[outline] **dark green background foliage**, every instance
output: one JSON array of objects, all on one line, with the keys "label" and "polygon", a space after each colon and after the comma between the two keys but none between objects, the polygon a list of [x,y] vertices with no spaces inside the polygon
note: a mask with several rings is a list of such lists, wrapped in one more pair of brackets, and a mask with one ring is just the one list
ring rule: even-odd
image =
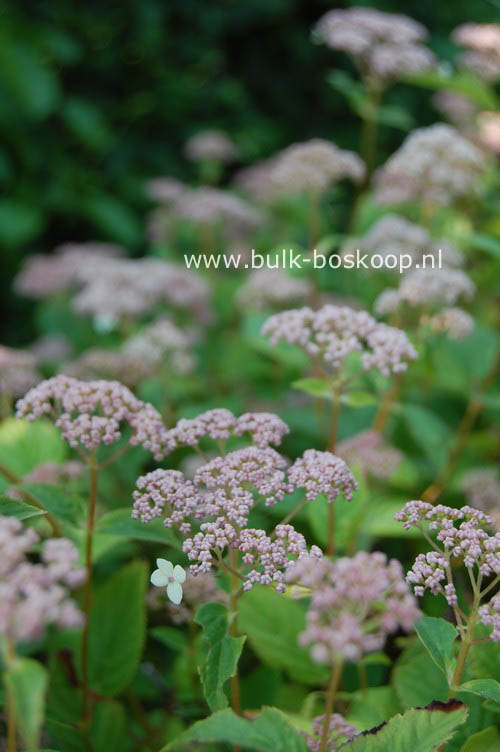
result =
[{"label": "dark green background foliage", "polygon": [[[181,145],[192,132],[213,126],[227,130],[238,143],[244,163],[260,159],[291,142],[314,136],[333,137],[341,147],[357,147],[360,123],[346,106],[346,100],[326,83],[325,73],[334,66],[349,70],[347,57],[310,42],[310,28],[327,8],[352,5],[316,0],[133,0],[103,3],[89,0],[77,5],[61,0],[21,2],[4,1],[0,8],[0,239],[2,251],[1,308],[1,341],[20,345],[33,335],[29,303],[11,295],[10,282],[26,253],[45,251],[67,240],[112,239],[126,245],[133,254],[145,250],[144,217],[147,206],[142,187],[145,179],[162,173],[194,178],[182,155]],[[426,25],[431,32],[431,46],[443,60],[452,60],[456,52],[448,33],[461,21],[494,21],[500,13],[496,2],[455,0],[438,4],[432,1],[398,3],[393,1],[375,3],[380,10],[403,11]],[[400,85],[392,88],[387,102],[395,102],[422,126],[436,119],[426,91]],[[378,154],[379,162],[402,141],[404,131],[387,127],[382,131]]]}]

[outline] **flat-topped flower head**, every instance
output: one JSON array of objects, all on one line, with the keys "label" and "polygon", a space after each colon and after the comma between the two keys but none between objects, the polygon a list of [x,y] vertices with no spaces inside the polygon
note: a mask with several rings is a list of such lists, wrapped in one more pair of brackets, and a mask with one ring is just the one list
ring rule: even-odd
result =
[{"label": "flat-topped flower head", "polygon": [[269,336],[271,344],[275,345],[283,341],[296,345],[305,351],[313,361],[318,361],[326,368],[335,372],[339,372],[347,359],[354,354],[359,354],[360,362],[360,372],[378,369],[386,376],[406,370],[408,361],[416,359],[417,353],[402,330],[377,322],[368,312],[354,310],[345,306],[327,304],[317,311],[307,307],[283,312],[272,316],[266,321],[262,329],[262,335]]},{"label": "flat-topped flower head", "polygon": [[23,526],[17,518],[0,516],[0,549],[2,553],[0,564],[0,636],[6,637],[16,643],[40,639],[49,625],[54,624],[61,628],[81,627],[83,617],[77,605],[69,596],[69,589],[80,586],[85,578],[85,570],[78,566],[79,553],[72,541],[62,538],[45,540],[41,545],[40,561],[35,562],[31,557],[33,547],[39,542],[39,537],[34,530]]},{"label": "flat-topped flower head", "polygon": [[454,30],[452,37],[455,42],[467,49],[459,58],[460,63],[465,67],[488,81],[494,81],[500,78],[500,24],[485,24],[467,23],[459,26]]},{"label": "flat-topped flower head", "polygon": [[224,190],[211,187],[199,187],[185,192],[172,202],[170,211],[173,217],[202,225],[208,225],[224,223],[229,223],[234,226],[253,228],[259,227],[263,220],[262,213],[245,200]]},{"label": "flat-topped flower head", "polygon": [[487,160],[483,152],[450,125],[439,123],[428,127],[416,129],[408,136],[400,147],[377,172],[375,176],[375,199],[380,204],[395,204],[411,201],[421,201],[432,204],[449,205],[458,198],[465,197],[478,192],[481,178],[487,168]]},{"label": "flat-topped flower head", "polygon": [[354,492],[358,487],[357,482],[343,459],[329,452],[325,452],[313,449],[309,449],[304,452],[303,456],[297,459],[290,468],[288,474],[289,481],[299,488],[304,489],[308,501],[314,501],[320,494],[324,495],[330,504],[342,493],[347,502],[351,500]]},{"label": "flat-topped flower head", "polygon": [[[306,619],[306,628],[299,638],[301,645],[310,646],[313,659],[318,662],[332,664],[341,656],[348,660],[359,660],[364,654],[383,648],[387,637],[401,628],[410,632],[419,615],[416,601],[405,582],[401,563],[394,559],[388,560],[385,554],[380,552],[360,552],[353,557],[343,557],[334,562],[324,559],[308,562],[304,565],[300,560],[288,569],[286,579],[288,583],[308,586],[313,591]],[[315,567],[318,573],[314,577]]]},{"label": "flat-topped flower head", "polygon": [[272,310],[286,308],[292,303],[300,304],[305,303],[312,293],[312,285],[308,280],[291,277],[284,269],[270,269],[265,268],[252,271],[236,294],[237,303],[242,309],[259,310]]},{"label": "flat-topped flower head", "polygon": [[84,381],[101,379],[110,380],[118,380],[128,387],[133,388],[140,382],[151,375],[151,365],[145,360],[122,351],[96,347],[86,350],[77,358],[65,364],[63,370],[65,375]]},{"label": "flat-topped flower head", "polygon": [[404,218],[394,214],[387,214],[374,223],[363,237],[353,240],[349,240],[342,248],[342,255],[351,254],[357,249],[368,254],[376,254],[385,259],[390,256],[398,258],[402,256],[411,257],[413,266],[424,263],[431,264],[431,257],[436,263],[440,260],[442,266],[457,267],[463,265],[463,256],[452,243],[433,239],[428,230],[420,225],[410,222]]},{"label": "flat-topped flower head", "polygon": [[388,13],[372,8],[356,7],[346,10],[330,10],[320,19],[315,28],[315,34],[318,40],[335,50],[341,50],[351,55],[363,76],[381,82],[427,70],[435,65],[435,59],[433,53],[421,43],[427,38],[427,30],[419,23],[405,15]]},{"label": "flat-topped flower head", "polygon": [[81,448],[93,453],[99,446],[112,444],[121,438],[123,427],[128,427],[131,432],[130,445],[140,445],[152,452],[156,458],[161,459],[171,448],[166,429],[158,412],[153,406],[136,398],[129,389],[119,382],[101,380],[84,382],[64,375],[60,375],[42,382],[28,392],[17,404],[17,417],[32,420],[42,417],[50,418],[61,431],[64,439],[74,448]]},{"label": "flat-topped flower head", "polygon": [[224,163],[234,161],[238,156],[238,151],[235,144],[223,131],[217,130],[206,130],[198,133],[191,137],[185,144],[185,153],[188,159],[195,161],[212,161]]},{"label": "flat-topped flower head", "polygon": [[194,272],[180,265],[153,258],[134,259],[103,259],[98,263],[87,265],[78,270],[77,281],[80,289],[73,299],[73,308],[77,313],[115,320],[136,318],[162,305],[168,305],[176,309],[189,311],[198,321],[205,322],[210,320],[211,315],[209,287],[205,281]]},{"label": "flat-topped flower head", "polygon": [[270,175],[270,179],[277,190],[282,190],[289,193],[316,192],[324,191],[333,184],[345,178],[359,182],[365,177],[365,166],[359,156],[353,152],[341,150],[333,143],[320,139],[313,139],[307,142],[294,144],[282,151],[277,157]]},{"label": "flat-topped flower head", "polygon": [[384,479],[390,478],[403,460],[403,454],[397,449],[386,444],[382,435],[375,430],[366,430],[340,442],[336,445],[336,453],[346,461],[349,466],[358,466],[363,473]]},{"label": "flat-topped flower head", "polygon": [[156,559],[157,569],[151,575],[150,580],[152,584],[158,587],[166,587],[167,595],[170,601],[176,605],[181,603],[183,595],[183,590],[182,586],[186,579],[186,571],[179,565],[173,565],[170,561],[160,558]]},{"label": "flat-topped flower head", "polygon": [[[402,523],[406,530],[415,525],[425,535],[434,548],[431,552],[419,555],[407,575],[407,581],[413,585],[416,595],[421,596],[428,590],[435,595],[443,595],[450,606],[455,607],[457,603],[457,596],[452,576],[451,561],[463,564],[468,571],[475,593],[480,593],[483,579],[500,576],[500,533],[491,534],[492,520],[487,514],[468,505],[458,509],[439,504],[434,506],[419,500],[409,501],[394,518]],[[488,618],[483,622],[487,625],[495,624],[490,618],[496,607],[491,598],[488,604],[483,603],[480,613]],[[495,640],[500,639],[500,634],[495,626],[491,639]],[[434,536],[434,542],[429,537],[426,527]]]},{"label": "flat-topped flower head", "polygon": [[149,180],[146,185],[146,193],[149,198],[163,204],[168,204],[177,199],[187,188],[185,184],[175,178],[166,176],[162,177],[159,177]]},{"label": "flat-topped flower head", "polygon": [[460,300],[468,301],[474,296],[475,286],[463,270],[445,268],[439,269],[426,268],[428,269],[417,269],[404,276],[399,288],[399,295],[402,301],[412,307],[437,305],[452,306]]},{"label": "flat-topped flower head", "polygon": [[470,314],[458,307],[453,306],[444,308],[439,311],[432,316],[424,320],[423,323],[427,323],[434,332],[447,334],[451,340],[460,340],[469,336],[473,333],[475,326],[474,318]]}]

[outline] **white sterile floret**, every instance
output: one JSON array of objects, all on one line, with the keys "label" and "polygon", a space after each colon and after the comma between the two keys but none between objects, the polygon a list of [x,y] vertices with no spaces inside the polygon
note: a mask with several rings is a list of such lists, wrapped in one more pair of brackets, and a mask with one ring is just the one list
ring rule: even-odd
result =
[{"label": "white sterile floret", "polygon": [[150,580],[152,584],[158,587],[167,587],[167,595],[170,601],[177,605],[182,601],[183,593],[182,583],[184,583],[186,576],[185,570],[179,565],[173,565],[170,561],[160,558],[156,559],[157,568],[152,574]]}]

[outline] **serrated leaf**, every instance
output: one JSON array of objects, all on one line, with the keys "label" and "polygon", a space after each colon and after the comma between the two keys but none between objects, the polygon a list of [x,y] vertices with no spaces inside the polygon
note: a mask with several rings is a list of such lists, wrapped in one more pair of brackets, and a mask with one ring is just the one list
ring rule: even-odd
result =
[{"label": "serrated leaf", "polygon": [[100,694],[108,696],[116,695],[125,689],[132,680],[138,668],[145,636],[145,593],[147,574],[145,562],[133,562],[115,574],[103,585],[95,590],[92,605],[89,627],[89,683],[92,689]]},{"label": "serrated leaf", "polygon": [[463,692],[470,692],[477,695],[500,704],[500,683],[493,679],[476,679],[464,683],[459,686],[458,691]]},{"label": "serrated leaf", "polygon": [[0,515],[5,516],[10,516],[15,517],[20,520],[29,519],[29,518],[46,514],[45,510],[41,510],[34,506],[24,502],[11,499],[7,497],[0,497]]},{"label": "serrated leaf", "polygon": [[274,708],[264,708],[256,720],[252,722],[235,714],[231,709],[222,710],[203,720],[197,722],[172,742],[166,746],[162,752],[172,752],[187,748],[195,742],[203,744],[227,744],[259,752],[306,752],[307,748],[304,739],[288,722],[285,716],[278,710]]},{"label": "serrated leaf", "polygon": [[414,708],[393,717],[384,725],[353,738],[346,748],[351,752],[418,752],[434,752],[451,738],[454,732],[467,719],[467,708],[457,700],[449,703],[434,703],[424,708]]},{"label": "serrated leaf", "polygon": [[38,743],[44,717],[45,699],[48,681],[48,675],[46,669],[37,661],[31,658],[15,658],[5,672],[4,679],[10,699],[13,704],[18,729],[27,747],[35,747]]},{"label": "serrated leaf", "polygon": [[227,634],[228,620],[227,610],[225,606],[219,603],[206,603],[197,612],[195,621],[202,626],[204,639],[208,649],[204,664],[198,668],[203,687],[205,699],[213,712],[227,707],[228,701],[224,691],[224,687],[227,681],[235,675],[239,659],[246,637],[234,637]]},{"label": "serrated leaf", "polygon": [[298,644],[298,634],[305,629],[305,611],[300,603],[283,597],[272,589],[255,588],[242,596],[239,602],[238,621],[240,631],[246,634],[252,647],[262,661],[270,666],[286,670],[291,677],[306,684],[325,684],[328,680],[328,669],[312,661],[307,650]]},{"label": "serrated leaf", "polygon": [[444,619],[426,616],[422,616],[418,621],[415,626],[418,636],[434,662],[446,676],[449,684],[453,676],[456,662],[454,658],[454,644],[458,634],[457,629],[449,622]]},{"label": "serrated leaf", "polygon": [[[445,701],[449,693],[448,683],[444,675],[437,667],[421,643],[418,641],[407,647],[397,661],[393,671],[393,685],[399,700],[404,708],[423,706],[435,700]],[[422,676],[425,676],[425,682],[422,681]]]},{"label": "serrated leaf", "polygon": [[325,379],[313,378],[304,378],[292,382],[292,387],[308,394],[314,397],[318,397],[328,399],[332,399],[332,387],[331,382]]}]

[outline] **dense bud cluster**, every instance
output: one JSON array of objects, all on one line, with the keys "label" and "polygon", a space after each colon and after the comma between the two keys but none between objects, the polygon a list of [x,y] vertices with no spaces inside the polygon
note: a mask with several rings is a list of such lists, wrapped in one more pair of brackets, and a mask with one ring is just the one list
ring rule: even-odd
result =
[{"label": "dense bud cluster", "polygon": [[500,24],[485,24],[465,23],[455,29],[452,36],[455,42],[468,49],[459,57],[462,65],[487,80],[496,81],[500,76]]},{"label": "dense bud cluster", "polygon": [[[422,596],[427,589],[435,595],[442,593],[451,607],[456,606],[457,598],[451,571],[451,559],[464,565],[468,570],[475,587],[479,592],[483,578],[500,575],[500,532],[492,536],[488,531],[492,522],[491,518],[483,512],[468,506],[458,509],[439,504],[434,506],[419,500],[408,502],[405,506],[395,517],[407,529],[414,525],[425,533],[424,523],[428,523],[429,530],[435,534],[434,550],[418,556],[412,568],[408,573],[407,579],[414,587],[416,596]],[[481,614],[490,615],[496,611],[497,601],[491,598],[490,603],[482,605]],[[500,639],[500,633],[495,625],[492,640]],[[488,625],[495,623],[488,618],[484,623]]]},{"label": "dense bud cluster", "polygon": [[416,602],[405,581],[401,563],[394,559],[388,561],[386,555],[380,552],[360,552],[353,557],[343,557],[334,562],[323,558],[318,563],[305,559],[292,565],[287,572],[287,582],[306,586],[312,590],[311,602],[307,614],[306,629],[300,636],[300,644],[311,646],[312,658],[321,663],[333,664],[340,656],[352,661],[359,660],[366,653],[381,649],[389,635],[401,628],[407,631],[411,630],[419,614]]},{"label": "dense bud cluster", "polygon": [[68,589],[80,586],[85,578],[85,571],[77,566],[79,556],[78,551],[72,542],[66,539],[50,539],[42,543],[40,563],[33,563],[27,556],[39,538],[35,531],[24,527],[17,518],[0,516],[0,549],[2,553],[0,564],[0,634],[16,643],[40,638],[51,623],[63,628],[81,627],[83,617],[75,602],[68,597]]},{"label": "dense bud cluster", "polygon": [[376,187],[375,198],[379,204],[396,204],[408,201],[423,201],[431,204],[446,205],[451,203],[456,199],[477,192],[480,179],[486,168],[486,158],[480,150],[450,125],[439,123],[431,126],[414,130],[405,140],[402,145],[376,174]]},{"label": "dense bud cluster", "polygon": [[359,353],[363,372],[378,368],[385,376],[406,370],[408,360],[416,359],[417,353],[402,330],[379,323],[365,311],[355,311],[347,307],[327,304],[316,312],[307,307],[278,313],[267,320],[262,330],[263,336],[269,336],[271,344],[275,345],[282,341],[299,346],[314,360],[319,360],[327,367],[335,371],[340,370],[348,357],[354,353]]},{"label": "dense bud cluster", "polygon": [[421,24],[404,15],[386,13],[373,8],[356,7],[346,10],[330,10],[319,21],[315,30],[318,39],[332,49],[344,51],[353,57],[363,76],[381,81],[398,78],[413,73],[417,73],[433,67],[435,60],[433,53],[420,43],[427,38],[427,31]]},{"label": "dense bud cluster", "polygon": [[367,430],[353,436],[338,443],[336,447],[336,453],[346,461],[349,466],[358,466],[362,472],[383,479],[388,479],[394,474],[403,459],[402,453],[397,449],[384,443],[384,437],[375,430]]},{"label": "dense bud cluster", "polygon": [[63,438],[74,448],[81,447],[92,453],[102,444],[107,445],[120,440],[123,425],[131,430],[130,444],[142,446],[152,452],[157,459],[161,459],[169,449],[169,440],[160,415],[153,406],[136,398],[129,389],[118,382],[101,380],[84,382],[64,375],[60,375],[42,382],[28,392],[17,404],[17,417],[32,420],[42,417],[51,418],[62,432]]},{"label": "dense bud cluster", "polygon": [[207,130],[196,134],[189,139],[185,145],[185,153],[188,158],[193,161],[205,161],[230,162],[235,160],[238,156],[238,151],[235,145],[231,140],[224,132],[216,130]]},{"label": "dense bud cluster", "polygon": [[291,276],[281,269],[270,269],[265,268],[252,271],[238,291],[236,297],[239,306],[244,309],[258,310],[279,309],[287,307],[292,303],[300,304],[305,303],[312,293],[313,285],[306,279],[302,279]]},{"label": "dense bud cluster", "polygon": [[363,179],[365,172],[364,164],[358,155],[353,152],[341,150],[333,143],[320,139],[313,139],[307,142],[294,144],[285,149],[277,156],[270,174],[270,178],[276,189],[292,193],[309,191],[316,192],[324,191],[332,184],[346,178],[358,183]]}]

